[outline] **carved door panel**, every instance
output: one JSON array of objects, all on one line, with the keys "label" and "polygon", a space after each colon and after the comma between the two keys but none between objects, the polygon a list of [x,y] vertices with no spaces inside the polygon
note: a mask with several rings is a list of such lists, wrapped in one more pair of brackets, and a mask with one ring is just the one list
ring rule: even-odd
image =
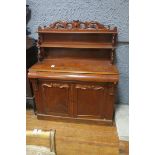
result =
[{"label": "carved door panel", "polygon": [[104,86],[94,85],[85,85],[77,84],[75,87],[76,91],[75,100],[76,101],[75,112],[77,117],[90,118],[101,118],[103,117],[103,113],[106,102],[105,104],[105,88]]},{"label": "carved door panel", "polygon": [[41,93],[42,102],[44,113],[51,115],[68,116],[70,113],[70,103],[69,94],[70,88],[69,84],[65,83],[59,83],[48,81],[41,81],[40,85]]}]

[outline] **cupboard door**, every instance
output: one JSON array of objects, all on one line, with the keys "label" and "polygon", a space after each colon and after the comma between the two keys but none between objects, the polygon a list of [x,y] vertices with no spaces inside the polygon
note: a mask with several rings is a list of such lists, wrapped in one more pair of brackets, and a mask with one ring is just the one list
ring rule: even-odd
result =
[{"label": "cupboard door", "polygon": [[104,86],[94,85],[90,85],[78,84],[75,86],[76,92],[76,97],[75,102],[76,100],[76,105],[75,112],[77,117],[90,118],[102,118],[103,116],[103,112],[104,108],[105,100]]},{"label": "cupboard door", "polygon": [[69,99],[69,94],[70,88],[69,84],[65,83],[59,83],[47,81],[41,81],[40,87],[41,91],[42,105],[43,105],[44,113],[48,114],[61,116],[62,115],[68,116],[70,113],[70,109],[69,111],[70,106]]}]

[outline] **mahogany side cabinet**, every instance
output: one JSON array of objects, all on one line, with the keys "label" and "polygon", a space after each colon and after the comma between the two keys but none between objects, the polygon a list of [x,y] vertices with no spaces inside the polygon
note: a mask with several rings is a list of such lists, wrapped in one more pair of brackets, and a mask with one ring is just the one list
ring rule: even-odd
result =
[{"label": "mahogany side cabinet", "polygon": [[28,76],[32,84],[37,111],[37,115],[38,119],[55,119],[80,122],[111,124],[113,123],[114,108],[117,85],[119,78],[119,73],[114,63],[117,35],[117,27],[112,28],[94,21],[90,22],[72,21],[73,22],[58,21],[46,27],[38,27],[38,62],[32,66],[29,70]]}]

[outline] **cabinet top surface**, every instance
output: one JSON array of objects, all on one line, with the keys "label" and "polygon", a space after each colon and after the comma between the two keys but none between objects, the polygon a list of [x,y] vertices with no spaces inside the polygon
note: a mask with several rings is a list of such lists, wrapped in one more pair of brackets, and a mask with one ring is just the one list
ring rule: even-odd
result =
[{"label": "cabinet top surface", "polygon": [[95,74],[118,74],[118,71],[115,65],[110,64],[110,62],[108,61],[104,61],[100,59],[87,59],[69,58],[55,58],[51,59],[45,59],[42,61],[37,63],[31,67],[30,72],[51,72],[68,73],[80,73],[86,74],[84,73]]}]

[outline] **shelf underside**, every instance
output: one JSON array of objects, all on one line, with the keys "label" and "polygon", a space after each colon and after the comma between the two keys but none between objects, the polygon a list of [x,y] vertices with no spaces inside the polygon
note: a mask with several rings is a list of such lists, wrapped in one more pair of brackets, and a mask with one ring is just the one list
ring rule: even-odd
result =
[{"label": "shelf underside", "polygon": [[40,47],[48,47],[63,48],[87,48],[102,49],[112,49],[116,47],[109,43],[96,43],[92,42],[94,43],[88,42],[44,42],[42,43],[41,43]]}]

